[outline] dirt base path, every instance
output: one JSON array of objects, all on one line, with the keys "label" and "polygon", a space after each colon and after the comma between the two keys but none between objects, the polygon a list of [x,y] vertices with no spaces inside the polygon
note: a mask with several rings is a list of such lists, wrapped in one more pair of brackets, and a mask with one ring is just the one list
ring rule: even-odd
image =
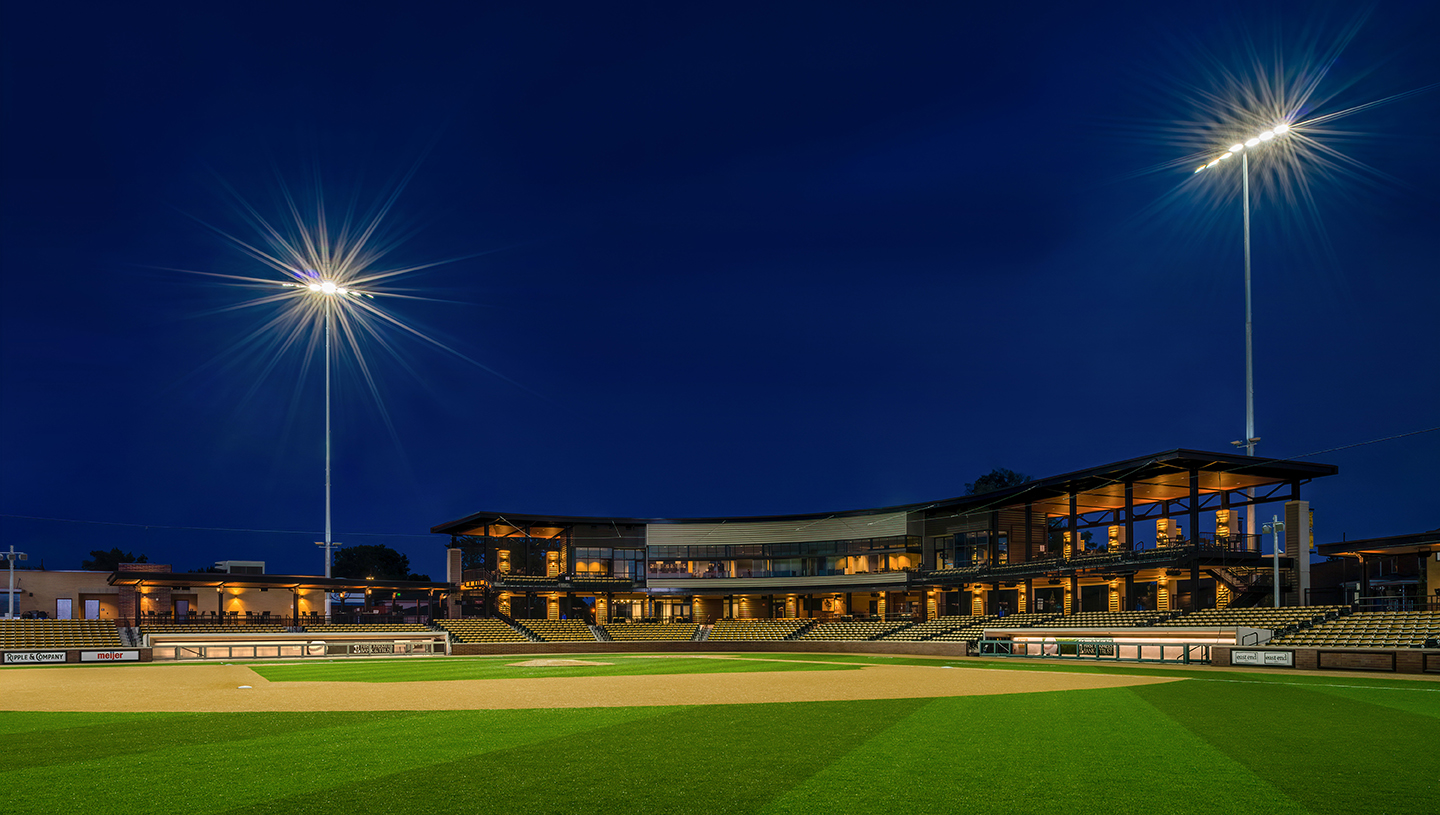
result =
[{"label": "dirt base path", "polygon": [[0,709],[40,711],[116,711],[163,712],[418,710],[450,710],[727,704],[964,696],[1131,686],[1176,681],[1170,678],[922,666],[867,666],[858,670],[472,680],[377,683],[353,682],[271,682],[243,665],[193,664],[0,670]]}]

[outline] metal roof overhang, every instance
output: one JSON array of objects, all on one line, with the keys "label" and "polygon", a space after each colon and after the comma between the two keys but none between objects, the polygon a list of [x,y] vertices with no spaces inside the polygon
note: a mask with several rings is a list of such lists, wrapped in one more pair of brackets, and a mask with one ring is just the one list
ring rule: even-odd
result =
[{"label": "metal roof overhang", "polygon": [[1387,555],[1427,553],[1431,551],[1440,551],[1440,529],[1431,532],[1318,544],[1316,548],[1319,554],[1327,556]]},{"label": "metal roof overhang", "polygon": [[188,588],[215,588],[304,589],[334,592],[350,592],[368,589],[386,591],[451,591],[455,588],[449,583],[426,581],[361,580],[300,575],[280,575],[276,574],[256,575],[215,573],[130,572],[113,572],[106,581],[113,586]]},{"label": "metal roof overhang", "polygon": [[1179,449],[1032,481],[999,491],[942,500],[871,509],[785,515],[663,519],[576,516],[486,512],[480,512],[432,527],[434,533],[458,535],[469,534],[488,524],[561,526],[591,524],[643,525],[661,523],[717,523],[724,522],[801,521],[837,517],[853,517],[904,511],[1022,508],[1027,503],[1050,515],[1068,515],[1070,493],[1077,495],[1077,511],[1084,513],[1123,508],[1126,481],[1132,484],[1135,504],[1140,505],[1189,497],[1189,473],[1197,469],[1202,494],[1273,485],[1293,481],[1305,481],[1338,473],[1335,465]]}]

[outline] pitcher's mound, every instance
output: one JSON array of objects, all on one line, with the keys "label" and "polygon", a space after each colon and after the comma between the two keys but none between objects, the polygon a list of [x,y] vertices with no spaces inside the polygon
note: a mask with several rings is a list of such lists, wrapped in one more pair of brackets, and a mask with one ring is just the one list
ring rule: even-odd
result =
[{"label": "pitcher's mound", "polygon": [[606,662],[568,659],[536,659],[514,663],[509,663],[510,666],[521,667],[577,667],[611,665],[615,663]]}]

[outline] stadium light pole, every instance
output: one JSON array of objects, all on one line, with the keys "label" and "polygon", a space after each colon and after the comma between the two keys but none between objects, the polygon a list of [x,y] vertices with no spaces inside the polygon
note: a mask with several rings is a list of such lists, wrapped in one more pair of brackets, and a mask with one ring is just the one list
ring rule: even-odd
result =
[{"label": "stadium light pole", "polygon": [[[1224,163],[1237,154],[1241,156],[1242,174],[1243,247],[1245,306],[1245,399],[1246,421],[1245,435],[1242,441],[1231,442],[1237,447],[1244,446],[1247,456],[1253,457],[1256,445],[1261,439],[1254,434],[1253,333],[1251,273],[1250,205],[1248,155],[1256,148],[1289,132],[1289,124],[1281,123],[1243,142],[1234,143],[1222,154],[1197,168],[1194,172],[1198,173]],[[1251,502],[1246,515],[1247,539],[1253,538],[1255,531],[1254,504],[1254,491],[1251,487],[1246,493]]]},{"label": "stadium light pole", "polygon": [[[324,549],[324,576],[329,579],[332,575],[332,554],[334,549],[341,545],[332,540],[332,509],[331,505],[332,489],[331,467],[332,451],[331,422],[331,337],[336,299],[348,296],[362,296],[362,292],[340,286],[331,280],[319,278],[306,284],[294,283],[280,284],[287,287],[307,289],[313,296],[319,296],[322,313],[324,341],[325,417],[324,442],[324,484],[325,490],[324,507],[324,540],[316,544]],[[325,594],[325,616],[328,622],[332,609],[331,593],[327,590]]]}]

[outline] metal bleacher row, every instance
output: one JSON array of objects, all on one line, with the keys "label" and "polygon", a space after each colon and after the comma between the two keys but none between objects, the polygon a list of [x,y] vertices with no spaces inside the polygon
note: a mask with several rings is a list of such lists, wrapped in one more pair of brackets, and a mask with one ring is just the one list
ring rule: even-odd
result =
[{"label": "metal bleacher row", "polygon": [[694,623],[658,623],[612,622],[601,626],[610,639],[616,641],[681,641],[694,640],[701,627]]},{"label": "metal bleacher row", "polygon": [[1343,606],[1301,606],[1299,607],[1227,609],[1208,609],[1187,613],[1159,623],[1156,625],[1178,627],[1232,627],[1239,626],[1275,630],[1283,630],[1311,624],[1340,615],[1348,608]]},{"label": "metal bleacher row", "polygon": [[0,620],[0,649],[51,648],[55,649],[116,648],[122,645],[118,630],[114,622],[99,620],[23,620]]},{"label": "metal bleacher row", "polygon": [[588,624],[579,620],[517,620],[517,625],[533,634],[541,641],[552,642],[597,641],[595,636]]},{"label": "metal bleacher row", "polygon": [[436,620],[436,626],[449,633],[453,640],[462,643],[527,642],[532,640],[503,620],[492,618],[464,618],[454,619]]},{"label": "metal bleacher row", "polygon": [[1302,647],[1423,647],[1440,639],[1440,611],[1386,611],[1358,613],[1327,620],[1308,628],[1285,634],[1273,640],[1269,644]]},{"label": "metal bleacher row", "polygon": [[843,641],[880,639],[886,634],[906,626],[906,622],[862,621],[847,621],[821,622],[804,631],[796,639],[800,640]]},{"label": "metal bleacher row", "polygon": [[[1275,631],[1271,645],[1286,647],[1421,647],[1440,639],[1440,611],[1350,612],[1345,606],[1296,607],[1204,610],[1196,612],[1103,612],[1010,614],[1006,616],[958,615],[937,617],[923,622],[863,620],[759,619],[722,619],[708,629],[691,622],[610,622],[594,629],[581,620],[507,620],[495,618],[437,619],[432,627],[421,624],[309,624],[298,632],[365,632],[442,631],[459,643],[636,641],[655,642],[706,639],[710,641],[829,641],[976,642],[988,628],[1250,627]],[[0,620],[0,649],[73,648],[123,648],[122,634],[113,622],[92,620]],[[213,621],[143,624],[139,633],[248,633],[261,635],[288,630],[279,624],[229,624]]]},{"label": "metal bleacher row", "polygon": [[723,619],[715,623],[708,638],[711,641],[786,640],[812,621],[806,619],[781,618],[783,619]]}]

